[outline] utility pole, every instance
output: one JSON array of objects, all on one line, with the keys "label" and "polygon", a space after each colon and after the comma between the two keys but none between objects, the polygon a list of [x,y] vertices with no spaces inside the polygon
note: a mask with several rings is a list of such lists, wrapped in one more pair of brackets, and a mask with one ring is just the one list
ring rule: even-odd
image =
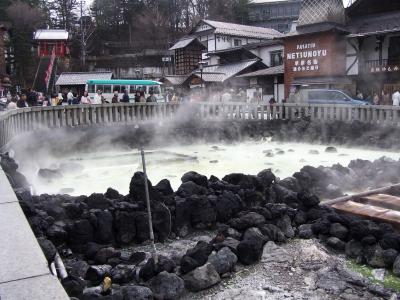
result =
[{"label": "utility pole", "polygon": [[85,59],[86,53],[85,36],[85,31],[83,27],[83,0],[81,0],[80,19],[81,40],[81,51],[82,67],[82,71],[85,67]]}]

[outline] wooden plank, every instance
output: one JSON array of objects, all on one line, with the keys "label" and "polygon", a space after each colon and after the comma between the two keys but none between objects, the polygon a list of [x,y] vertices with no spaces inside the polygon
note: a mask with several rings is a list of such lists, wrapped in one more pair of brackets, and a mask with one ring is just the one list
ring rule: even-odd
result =
[{"label": "wooden plank", "polygon": [[386,194],[374,194],[376,195],[371,195],[354,200],[360,203],[365,204],[373,205],[378,207],[396,210],[400,210],[400,198],[398,197]]}]

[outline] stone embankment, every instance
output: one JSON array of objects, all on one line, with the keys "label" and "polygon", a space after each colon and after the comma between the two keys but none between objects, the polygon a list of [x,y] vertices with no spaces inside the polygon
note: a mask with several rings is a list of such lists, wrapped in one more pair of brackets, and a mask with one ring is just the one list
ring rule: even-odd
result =
[{"label": "stone embankment", "polygon": [[[209,241],[200,241],[182,254],[175,252],[154,257],[133,247],[130,251],[123,250],[130,246],[145,242],[149,239],[146,207],[144,201],[144,177],[142,173],[135,173],[131,180],[129,194],[125,196],[110,188],[105,194],[75,197],[64,195],[50,195],[32,196],[27,189],[28,185],[15,162],[5,154],[0,163],[10,177],[23,210],[49,262],[53,261],[57,251],[62,255],[69,276],[61,281],[69,296],[84,299],[178,299],[188,292],[198,292],[218,284],[236,270],[238,266],[251,266],[260,262],[272,261],[284,264],[291,260],[290,255],[279,246],[295,238],[306,239],[317,239],[339,253],[345,253],[347,257],[375,268],[392,270],[395,275],[400,275],[400,233],[390,225],[339,214],[332,209],[321,204],[318,196],[339,196],[351,187],[369,187],[370,183],[387,184],[397,180],[400,168],[400,162],[383,159],[374,162],[354,161],[347,167],[337,165],[330,168],[305,167],[292,177],[280,180],[269,170],[265,170],[256,175],[230,174],[221,179],[214,177],[208,178],[194,172],[183,174],[181,187],[174,193],[168,180],[163,180],[156,185],[149,184],[155,236],[157,241],[164,242],[170,239],[184,238],[196,230],[214,230],[217,234]],[[362,287],[358,297],[369,299],[373,297],[388,299],[392,296],[392,291],[350,277],[339,289],[340,294],[349,285]],[[317,268],[326,279],[318,283],[326,294],[339,295],[329,283],[342,276],[344,271],[332,266],[325,276],[322,268]]]}]

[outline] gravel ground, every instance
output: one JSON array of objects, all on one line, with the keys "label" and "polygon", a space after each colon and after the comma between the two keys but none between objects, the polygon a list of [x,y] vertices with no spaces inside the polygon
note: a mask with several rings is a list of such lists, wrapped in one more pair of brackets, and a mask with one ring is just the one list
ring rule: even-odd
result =
[{"label": "gravel ground", "polygon": [[[344,255],[333,253],[316,240],[302,240],[294,239],[285,244],[278,246],[271,242],[265,246],[261,262],[255,265],[249,266],[237,265],[236,272],[227,276],[216,286],[198,293],[188,293],[183,296],[182,300],[264,300],[269,299],[273,300],[288,299],[299,300],[304,299],[319,300],[344,299],[348,300],[363,299],[375,300],[380,299],[398,299],[394,293],[372,283],[367,279],[347,268]],[[167,256],[174,258],[180,257],[200,240],[210,241],[214,234],[209,232],[198,232],[183,239],[170,241],[163,244],[156,244],[158,253]],[[143,246],[127,249],[128,252],[137,251],[151,251],[150,245]]]}]

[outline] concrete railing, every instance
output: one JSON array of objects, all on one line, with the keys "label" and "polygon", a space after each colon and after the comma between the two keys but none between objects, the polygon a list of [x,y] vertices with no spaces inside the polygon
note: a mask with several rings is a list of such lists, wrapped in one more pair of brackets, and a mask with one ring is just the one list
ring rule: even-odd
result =
[{"label": "concrete railing", "polygon": [[99,125],[131,124],[160,119],[171,119],[185,117],[205,119],[258,120],[291,119],[295,119],[301,116],[307,116],[314,120],[332,121],[336,120],[347,122],[357,120],[368,123],[399,125],[400,121],[400,108],[391,106],[374,106],[366,105],[360,106],[316,104],[311,105],[305,104],[279,104],[271,105],[267,103],[219,103],[201,102],[199,103],[137,103],[93,105],[79,105],[48,107],[33,107],[4,112],[0,117],[0,149],[4,147],[13,137],[22,133],[47,128],[54,128]]}]

